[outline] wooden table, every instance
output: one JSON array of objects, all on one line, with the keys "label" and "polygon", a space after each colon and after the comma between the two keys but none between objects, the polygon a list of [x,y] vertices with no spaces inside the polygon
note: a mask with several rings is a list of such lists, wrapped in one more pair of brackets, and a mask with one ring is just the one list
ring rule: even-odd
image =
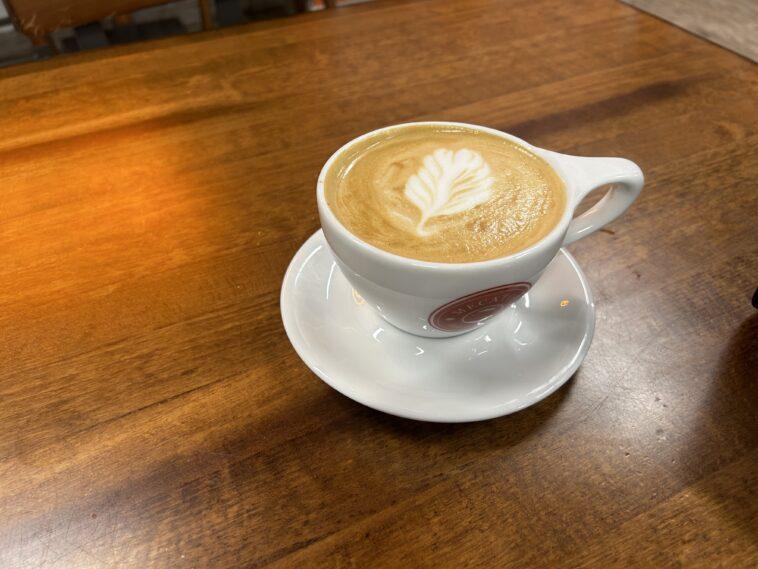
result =
[{"label": "wooden table", "polygon": [[[758,563],[757,316],[749,301],[757,282],[756,67],[746,60],[620,3],[604,0],[382,2],[203,34],[69,56],[0,71],[0,322],[0,568],[62,568],[536,566],[749,567]],[[574,154],[627,156],[641,164],[648,185],[629,213],[602,232],[571,247],[593,285],[598,311],[596,336],[588,357],[571,382],[545,401],[513,416],[475,424],[437,425],[398,419],[364,408],[329,389],[297,358],[283,331],[277,304],[282,276],[293,253],[318,226],[314,195],[316,173],[330,153],[350,138],[381,125],[424,118],[469,121],[509,131],[541,146]]]}]

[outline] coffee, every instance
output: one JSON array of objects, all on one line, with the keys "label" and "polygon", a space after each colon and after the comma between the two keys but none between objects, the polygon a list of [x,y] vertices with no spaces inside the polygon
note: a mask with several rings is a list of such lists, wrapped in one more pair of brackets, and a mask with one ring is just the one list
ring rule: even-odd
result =
[{"label": "coffee", "polygon": [[562,180],[544,160],[519,144],[492,134],[461,126],[443,125],[402,125],[366,138],[348,148],[328,171],[325,180],[325,196],[330,209],[348,230],[361,239],[381,249],[402,256],[425,261],[460,263],[488,260],[513,254],[539,241],[557,225],[566,207],[566,193]]}]

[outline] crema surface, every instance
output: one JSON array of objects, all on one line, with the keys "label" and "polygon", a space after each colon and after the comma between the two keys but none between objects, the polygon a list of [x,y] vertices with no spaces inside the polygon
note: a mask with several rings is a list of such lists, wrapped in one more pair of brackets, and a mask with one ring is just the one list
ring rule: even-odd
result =
[{"label": "crema surface", "polygon": [[327,203],[340,222],[352,233],[372,245],[397,255],[427,261],[456,263],[488,260],[513,254],[539,241],[558,223],[566,206],[566,195],[562,180],[544,160],[522,146],[494,135],[463,127],[413,125],[396,127],[362,141],[343,153],[328,171],[325,180],[325,194]]}]

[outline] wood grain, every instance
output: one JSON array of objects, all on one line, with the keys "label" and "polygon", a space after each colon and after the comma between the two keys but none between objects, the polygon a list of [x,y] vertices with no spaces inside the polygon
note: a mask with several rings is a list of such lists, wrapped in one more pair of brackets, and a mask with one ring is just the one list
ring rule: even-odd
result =
[{"label": "wood grain", "polygon": [[[557,0],[440,2],[422,1],[372,3],[214,32],[98,51],[0,70],[0,330],[0,567],[67,567],[466,566],[694,566],[749,567],[758,563],[756,338],[758,318],[749,303],[758,275],[756,69],[747,61],[623,4],[598,0],[575,5]],[[641,164],[648,184],[634,207],[605,231],[571,246],[593,285],[598,311],[596,336],[588,357],[571,382],[552,397],[515,415],[483,423],[447,426],[400,420],[365,408],[331,391],[296,357],[280,324],[278,301],[280,282],[292,254],[318,226],[314,195],[316,173],[331,152],[348,139],[384,124],[427,118],[468,121],[506,130],[544,147],[575,154],[627,156]]]}]

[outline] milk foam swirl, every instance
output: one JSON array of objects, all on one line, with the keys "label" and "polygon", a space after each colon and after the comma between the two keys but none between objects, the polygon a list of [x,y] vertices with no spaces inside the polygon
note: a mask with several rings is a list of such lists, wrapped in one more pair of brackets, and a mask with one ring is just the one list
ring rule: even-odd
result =
[{"label": "milk foam swirl", "polygon": [[455,151],[441,148],[424,157],[423,164],[416,174],[410,177],[405,186],[404,195],[421,211],[420,219],[415,232],[420,235],[429,235],[430,231],[425,226],[426,222],[433,217],[451,215],[465,211],[485,202],[492,196],[491,189],[494,180],[490,175],[491,169],[479,153],[465,148]]}]

